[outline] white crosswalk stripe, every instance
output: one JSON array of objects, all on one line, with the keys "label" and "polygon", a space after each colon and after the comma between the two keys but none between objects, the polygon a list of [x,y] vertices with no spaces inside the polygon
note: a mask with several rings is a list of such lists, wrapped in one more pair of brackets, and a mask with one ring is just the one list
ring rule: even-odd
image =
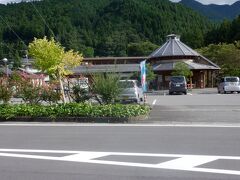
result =
[{"label": "white crosswalk stripe", "polygon": [[[74,151],[52,150],[42,150],[20,149],[0,149],[0,157],[25,158],[30,159],[49,160],[60,161],[75,162],[108,165],[128,166],[133,167],[140,167],[160,169],[164,169],[186,171],[198,172],[209,173],[214,173],[223,174],[240,175],[240,167],[238,171],[234,170],[222,169],[202,168],[198,166],[218,160],[239,160],[240,162],[240,157],[236,156],[217,156],[195,155],[171,154],[164,154],[142,153],[134,153],[112,152],[102,152],[80,151]],[[115,160],[108,160],[107,156],[115,156],[122,157],[120,156],[135,157],[157,157],[155,158],[163,157],[173,158],[167,161],[155,164],[144,163],[126,162],[119,161]],[[58,157],[53,155],[58,153],[61,154],[69,154],[64,156]],[[35,153],[38,153],[38,155],[31,155]],[[49,156],[52,152],[53,156]]]}]

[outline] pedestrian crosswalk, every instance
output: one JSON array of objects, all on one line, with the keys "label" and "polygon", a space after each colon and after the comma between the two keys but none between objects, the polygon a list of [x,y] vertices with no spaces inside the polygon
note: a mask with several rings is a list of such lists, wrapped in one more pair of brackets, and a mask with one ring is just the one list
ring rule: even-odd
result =
[{"label": "pedestrian crosswalk", "polygon": [[[162,169],[184,171],[196,172],[209,173],[224,174],[231,175],[240,175],[240,166],[235,167],[227,169],[220,168],[225,161],[234,161],[235,166],[237,161],[240,165],[240,156],[224,156],[202,155],[196,155],[174,154],[165,154],[143,153],[137,153],[115,152],[104,152],[82,151],[56,150],[43,150],[21,149],[0,149],[0,158],[3,157],[21,158],[30,159],[60,161],[79,163],[87,163],[103,165],[125,166],[132,167],[150,168],[157,169]],[[149,163],[148,158],[157,159]],[[211,163],[212,163],[217,167],[212,167]],[[140,157],[140,162],[139,160],[135,161]],[[210,167],[205,166],[210,164]],[[159,159],[162,158],[162,160]]]}]

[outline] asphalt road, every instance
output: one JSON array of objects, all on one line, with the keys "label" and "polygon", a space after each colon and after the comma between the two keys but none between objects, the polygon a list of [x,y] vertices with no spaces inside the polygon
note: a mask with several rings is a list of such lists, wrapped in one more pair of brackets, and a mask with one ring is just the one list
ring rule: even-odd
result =
[{"label": "asphalt road", "polygon": [[148,103],[152,105],[153,109],[149,119],[141,122],[141,124],[118,124],[108,125],[102,124],[98,125],[92,124],[12,124],[4,123],[0,124],[0,180],[50,180],[54,179],[61,180],[162,180],[236,180],[240,179],[240,109],[239,94],[218,95],[211,90],[207,93],[197,92],[193,92],[187,95],[177,95],[173,96],[154,94],[148,95]]},{"label": "asphalt road", "polygon": [[114,126],[98,126],[92,125],[78,126],[72,123],[72,126],[40,126],[36,125],[32,126],[0,126],[0,168],[1,180],[45,180],[55,179],[62,180],[73,180],[77,179],[90,180],[111,180],[115,179],[124,180],[128,179],[135,180],[143,179],[152,180],[166,179],[167,180],[190,180],[194,179],[221,180],[232,179],[236,180],[240,178],[240,129],[237,127],[176,127],[116,125]]},{"label": "asphalt road", "polygon": [[191,92],[187,95],[162,95],[148,94],[148,102],[153,108],[149,119],[140,123],[170,123],[174,124],[179,123],[210,123],[214,124],[218,123],[227,124],[240,124],[240,94],[217,94],[215,89],[209,89],[205,90],[200,90]]}]

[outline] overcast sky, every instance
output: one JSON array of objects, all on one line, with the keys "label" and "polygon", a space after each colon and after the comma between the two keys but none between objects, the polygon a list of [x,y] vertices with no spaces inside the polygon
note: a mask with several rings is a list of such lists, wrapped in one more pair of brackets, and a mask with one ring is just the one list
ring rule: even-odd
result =
[{"label": "overcast sky", "polygon": [[[231,4],[237,1],[238,0],[196,0],[204,4],[212,4],[210,3],[215,4]],[[0,3],[4,4],[12,2],[19,2],[22,0],[0,0]],[[177,2],[181,0],[179,0],[172,0],[170,1]]]},{"label": "overcast sky", "polygon": [[[203,4],[232,4],[237,1],[239,0],[196,0]],[[179,0],[172,0],[170,1],[177,2],[181,0]]]}]

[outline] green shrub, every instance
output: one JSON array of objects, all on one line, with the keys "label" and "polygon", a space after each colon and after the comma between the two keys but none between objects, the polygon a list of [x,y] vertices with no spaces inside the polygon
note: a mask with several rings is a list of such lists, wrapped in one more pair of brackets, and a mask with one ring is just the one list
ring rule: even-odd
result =
[{"label": "green shrub", "polygon": [[72,89],[71,98],[72,98],[74,102],[79,103],[83,103],[87,101],[91,98],[91,96],[88,90],[89,89],[83,88],[81,88],[80,85],[77,84],[73,86]]},{"label": "green shrub", "polygon": [[98,74],[93,76],[93,82],[92,89],[95,94],[99,95],[103,104],[111,104],[116,102],[121,92],[121,88],[119,86],[120,75],[113,73],[105,73],[103,74]]},{"label": "green shrub", "polygon": [[87,103],[71,103],[67,104],[62,104],[45,106],[39,105],[22,104],[18,105],[0,105],[0,119],[7,119],[15,117],[50,117],[54,118],[63,117],[133,117],[143,115],[147,115],[150,109],[149,106],[139,105],[125,105],[121,104],[109,105],[94,105]]}]

